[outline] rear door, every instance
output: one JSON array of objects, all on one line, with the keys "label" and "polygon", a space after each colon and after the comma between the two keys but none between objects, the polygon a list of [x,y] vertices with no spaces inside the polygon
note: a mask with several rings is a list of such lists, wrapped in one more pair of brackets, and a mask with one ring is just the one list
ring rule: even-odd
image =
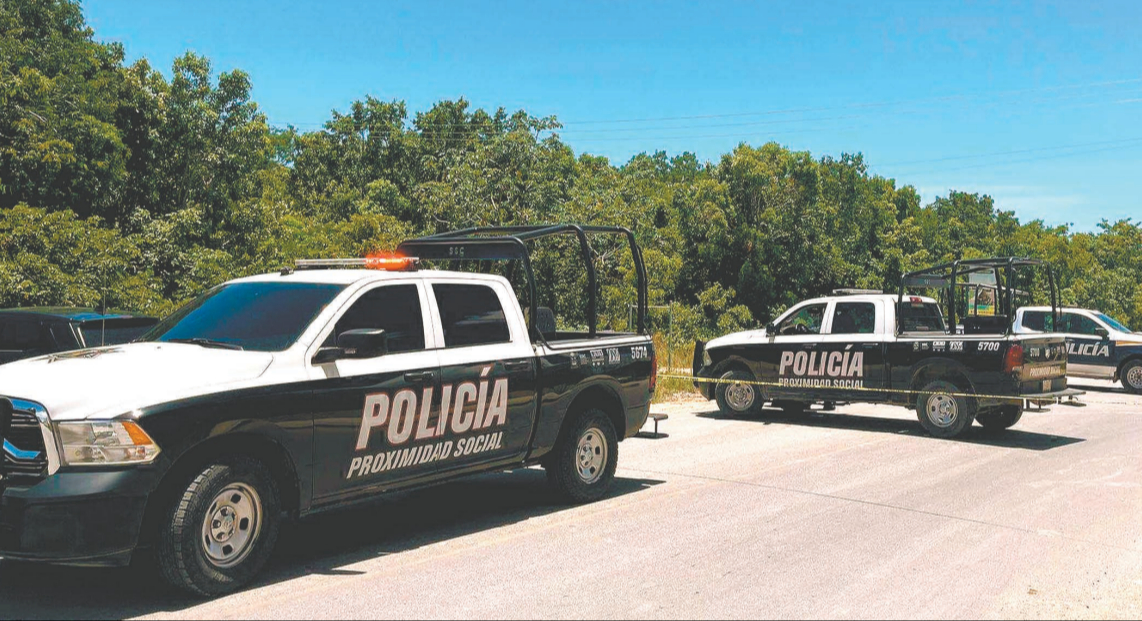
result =
[{"label": "rear door", "polygon": [[821,337],[820,354],[816,361],[816,371],[831,400],[858,400],[881,399],[882,393],[873,392],[886,386],[886,353],[885,348],[887,328],[882,301],[846,301],[838,300],[830,306],[825,334]]},{"label": "rear door", "polygon": [[461,279],[433,279],[429,286],[438,340],[442,345],[440,352],[442,375],[440,424],[448,430],[447,439],[454,443],[452,466],[464,467],[523,458],[529,448],[536,418],[537,374],[535,353],[513,292],[500,281],[475,282]]},{"label": "rear door", "polygon": [[433,471],[443,458],[443,448],[435,425],[439,387],[439,368],[434,333],[429,319],[425,285],[417,280],[378,284],[359,292],[323,338],[322,347],[334,347],[339,334],[356,329],[384,329],[388,337],[388,353],[373,358],[340,360],[316,366],[314,429],[315,444],[314,491],[316,500],[326,500],[356,495]]}]

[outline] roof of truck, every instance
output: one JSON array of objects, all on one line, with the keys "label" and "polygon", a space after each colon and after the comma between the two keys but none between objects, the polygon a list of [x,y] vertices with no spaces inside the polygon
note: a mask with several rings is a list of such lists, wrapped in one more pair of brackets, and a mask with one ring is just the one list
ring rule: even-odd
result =
[{"label": "roof of truck", "polygon": [[475,281],[500,281],[503,277],[496,275],[467,272],[436,270],[395,270],[391,271],[374,269],[307,269],[263,274],[235,280],[229,282],[267,282],[282,281],[321,284],[348,285],[366,281],[375,281],[432,278],[459,278]]}]

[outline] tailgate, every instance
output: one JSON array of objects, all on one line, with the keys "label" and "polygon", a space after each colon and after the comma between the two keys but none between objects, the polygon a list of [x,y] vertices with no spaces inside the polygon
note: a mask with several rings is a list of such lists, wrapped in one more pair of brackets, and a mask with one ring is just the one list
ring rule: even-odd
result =
[{"label": "tailgate", "polygon": [[1036,394],[1057,392],[1067,389],[1067,360],[1066,339],[1061,336],[1046,336],[1037,335],[1017,338],[1014,343],[1022,346],[1024,351],[1024,364],[1016,370],[1016,377],[1019,382],[1021,394]]}]

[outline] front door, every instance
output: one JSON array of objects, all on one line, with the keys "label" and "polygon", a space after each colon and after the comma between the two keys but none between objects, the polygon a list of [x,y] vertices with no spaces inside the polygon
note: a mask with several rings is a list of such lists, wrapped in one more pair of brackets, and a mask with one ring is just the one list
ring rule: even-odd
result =
[{"label": "front door", "polygon": [[1100,328],[1105,329],[1093,319],[1083,314],[1065,311],[1062,322],[1067,339],[1068,355],[1068,367],[1073,374],[1083,376],[1112,378],[1115,372],[1115,354],[1113,341],[1097,333]]},{"label": "front door", "polygon": [[761,357],[765,374],[764,381],[776,381],[777,386],[768,387],[769,395],[774,398],[809,402],[822,398],[819,380],[813,370],[817,368],[818,358],[822,354],[821,333],[824,325],[828,303],[813,303],[797,308],[777,324],[775,334],[764,347],[765,355]]},{"label": "front door", "polygon": [[423,283],[413,281],[376,286],[359,295],[326,336],[322,346],[335,347],[338,335],[353,329],[384,329],[388,338],[387,354],[365,359],[344,359],[318,366],[321,378],[315,384],[317,410],[314,414],[314,435],[315,439],[314,494],[317,500],[333,500],[364,493],[432,471],[442,458],[435,423],[439,396],[439,365],[432,327],[425,319],[428,306]]},{"label": "front door", "polygon": [[[480,283],[440,280],[431,283],[431,301],[435,304],[438,330],[437,337],[442,343],[441,424],[447,427],[454,451],[449,467],[462,468],[499,461],[522,459],[531,444],[536,414],[537,374],[535,354],[512,293],[499,282]],[[515,312],[511,322],[504,309]]]}]

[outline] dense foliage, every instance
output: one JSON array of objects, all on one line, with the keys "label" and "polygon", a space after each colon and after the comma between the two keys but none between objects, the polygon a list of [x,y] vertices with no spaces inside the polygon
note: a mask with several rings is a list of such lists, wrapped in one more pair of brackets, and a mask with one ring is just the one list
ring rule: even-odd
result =
[{"label": "dense foliage", "polygon": [[[651,304],[673,305],[674,339],[702,337],[756,324],[802,298],[843,286],[891,288],[903,271],[958,257],[1017,254],[1049,259],[1060,270],[1065,302],[1098,308],[1142,327],[1142,228],[1130,221],[1103,224],[1097,234],[1022,222],[979,194],[952,192],[924,206],[914,188],[869,173],[861,154],[819,158],[774,144],[739,146],[716,162],[702,163],[692,155],[642,154],[621,165],[573,151],[559,139],[559,121],[519,112],[472,110],[466,101],[446,101],[411,115],[402,102],[366,98],[309,133],[271,127],[250,97],[251,78],[240,70],[214,75],[207,59],[189,53],[176,61],[169,80],[143,60],[127,67],[119,45],[98,43],[72,0],[0,0],[0,306],[95,305],[105,293],[113,307],[161,314],[215,283],[236,276],[279,268],[300,257],[356,256],[389,248],[409,236],[469,226],[567,221],[622,225],[634,230],[644,248],[651,280]],[[583,324],[583,269],[567,259],[572,247],[554,242],[537,250],[542,293],[566,324]],[[631,290],[630,257],[617,246],[598,241],[604,322],[624,327]],[[651,314],[665,331],[666,311]]]}]

